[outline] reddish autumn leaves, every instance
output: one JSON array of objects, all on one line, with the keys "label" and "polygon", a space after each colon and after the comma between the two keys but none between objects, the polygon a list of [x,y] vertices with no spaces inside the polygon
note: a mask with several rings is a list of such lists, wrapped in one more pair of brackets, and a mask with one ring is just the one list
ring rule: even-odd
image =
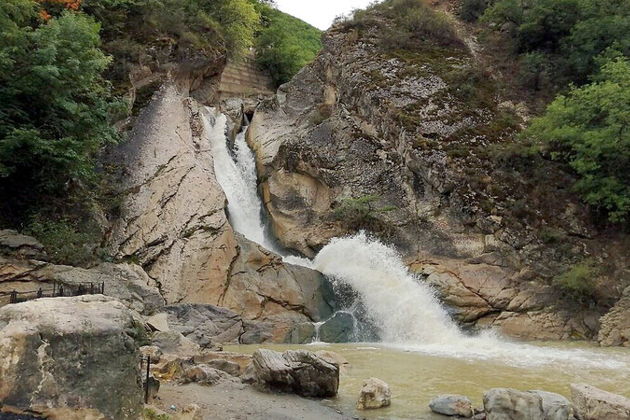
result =
[{"label": "reddish autumn leaves", "polygon": [[46,6],[60,6],[63,8],[71,10],[79,10],[82,0],[36,0],[45,7],[39,12],[40,18],[45,21],[49,20],[52,17],[46,8]]}]

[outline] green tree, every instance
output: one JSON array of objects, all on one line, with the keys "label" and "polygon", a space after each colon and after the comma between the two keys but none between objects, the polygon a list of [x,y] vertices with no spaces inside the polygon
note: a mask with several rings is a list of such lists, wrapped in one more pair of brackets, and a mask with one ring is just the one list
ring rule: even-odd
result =
[{"label": "green tree", "polygon": [[616,222],[628,221],[630,214],[630,61],[622,56],[604,63],[600,72],[592,83],[581,87],[573,87],[568,94],[559,96],[548,107],[544,115],[534,120],[526,133],[546,145],[550,149],[552,158],[568,162],[579,176],[575,188],[587,203],[606,212],[610,220]]},{"label": "green tree", "polygon": [[259,65],[270,73],[274,82],[278,86],[290,80],[299,70],[312,61],[321,47],[321,31],[300,20],[268,6],[260,4],[259,8],[262,18],[262,27],[257,36],[256,41],[257,61]]},{"label": "green tree", "polygon": [[[22,211],[45,195],[60,196],[71,186],[89,181],[93,176],[93,158],[102,145],[116,140],[115,131],[110,127],[108,117],[118,103],[111,97],[109,84],[100,76],[111,60],[99,49],[99,25],[90,18],[73,12],[64,12],[61,16],[35,28],[26,25],[35,21],[35,16],[12,18],[13,25],[3,27],[0,37],[0,174],[0,195],[11,198],[13,211]],[[9,203],[5,201],[2,207],[6,207]]]}]

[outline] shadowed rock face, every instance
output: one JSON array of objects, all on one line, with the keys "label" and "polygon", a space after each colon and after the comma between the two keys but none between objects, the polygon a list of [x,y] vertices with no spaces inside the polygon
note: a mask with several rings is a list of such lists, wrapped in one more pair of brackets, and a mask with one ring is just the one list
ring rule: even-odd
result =
[{"label": "shadowed rock face", "polygon": [[[570,192],[571,177],[547,161],[505,164],[495,158],[491,151],[511,142],[518,127],[501,123],[516,108],[499,101],[492,76],[482,76],[474,87],[476,100],[462,96],[459,82],[452,75],[462,71],[484,73],[476,59],[463,47],[442,48],[429,43],[413,51],[385,51],[378,46],[388,22],[377,18],[358,29],[341,24],[325,33],[323,51],[290,82],[280,88],[275,98],[260,104],[247,133],[248,142],[256,152],[260,186],[276,237],[285,246],[311,257],[333,237],[366,229],[398,248],[413,271],[433,285],[458,321],[472,327],[496,326],[506,334],[524,338],[561,339],[596,336],[600,318],[618,298],[627,283],[624,236],[602,236],[589,224],[587,211]],[[596,280],[593,309],[577,304],[552,285],[552,278],[586,257],[595,258],[606,267],[606,274]],[[370,219],[357,221],[338,215],[345,199],[375,195],[374,209],[395,206],[394,211],[372,212]]]},{"label": "shadowed rock face", "polygon": [[[142,406],[142,392],[138,362],[139,354],[132,334],[136,327],[131,312],[121,303],[101,295],[70,298],[52,298],[5,306],[0,309],[0,353],[3,357],[0,367],[0,404],[46,414],[56,414],[61,418],[102,418],[95,415],[100,413],[108,418],[123,419],[138,419]],[[64,417],[64,410],[68,410],[68,416]]]}]

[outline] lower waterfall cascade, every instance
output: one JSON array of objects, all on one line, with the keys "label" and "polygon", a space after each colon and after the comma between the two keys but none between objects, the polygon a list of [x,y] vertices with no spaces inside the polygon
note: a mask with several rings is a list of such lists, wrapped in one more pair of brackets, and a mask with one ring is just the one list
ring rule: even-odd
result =
[{"label": "lower waterfall cascade", "polygon": [[[604,367],[614,369],[630,369],[630,360],[611,358],[584,349],[555,349],[529,344],[511,342],[489,330],[476,335],[468,335],[462,332],[436,297],[433,289],[409,272],[398,252],[363,232],[347,237],[335,238],[322,248],[313,260],[289,255],[279,250],[265,228],[262,202],[258,194],[255,158],[245,139],[245,129],[238,135],[230,152],[226,133],[227,117],[214,108],[207,108],[204,117],[205,128],[212,150],[216,177],[227,197],[229,218],[235,230],[249,239],[282,256],[285,262],[314,269],[328,277],[335,284],[349,286],[356,292],[370,319],[378,329],[382,343],[402,350],[420,352],[439,356],[489,360],[496,359],[515,366],[527,366],[554,363],[579,364],[586,367]],[[315,323],[316,331],[323,322]]]}]

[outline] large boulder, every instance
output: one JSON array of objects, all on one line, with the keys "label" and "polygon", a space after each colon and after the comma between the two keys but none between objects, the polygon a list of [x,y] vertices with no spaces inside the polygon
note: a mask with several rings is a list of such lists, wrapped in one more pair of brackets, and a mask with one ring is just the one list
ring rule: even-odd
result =
[{"label": "large boulder", "polygon": [[468,418],[472,417],[473,411],[472,403],[468,397],[460,395],[447,394],[438,396],[431,400],[429,404],[429,408],[436,413],[448,416],[456,416]]},{"label": "large boulder", "polygon": [[586,384],[571,384],[571,397],[574,407],[576,417],[580,420],[625,420],[630,419],[630,399],[597,388]]},{"label": "large boulder", "polygon": [[[3,361],[0,365],[0,404],[53,416],[61,411],[74,412],[78,418],[90,418],[96,411],[107,418],[120,419],[138,419],[142,405],[142,389],[138,362],[140,358],[134,335],[139,328],[132,314],[122,303],[101,295],[91,295],[71,298],[46,298],[18,304],[8,305],[0,309],[0,352]],[[69,415],[61,418],[74,418]]]},{"label": "large boulder", "polygon": [[524,392],[508,388],[494,388],[484,393],[483,401],[488,420],[545,420],[542,398],[537,394],[529,392]]},{"label": "large boulder", "polygon": [[266,349],[259,349],[254,353],[253,358],[254,380],[260,386],[269,389],[295,393],[307,397],[332,397],[337,394],[339,383],[339,366],[329,362],[311,352],[303,350],[291,350],[281,353]]},{"label": "large boulder", "polygon": [[370,378],[365,380],[361,389],[359,398],[356,405],[357,409],[361,410],[372,409],[376,409],[386,407],[391,404],[391,392],[388,384],[377,378]]}]

